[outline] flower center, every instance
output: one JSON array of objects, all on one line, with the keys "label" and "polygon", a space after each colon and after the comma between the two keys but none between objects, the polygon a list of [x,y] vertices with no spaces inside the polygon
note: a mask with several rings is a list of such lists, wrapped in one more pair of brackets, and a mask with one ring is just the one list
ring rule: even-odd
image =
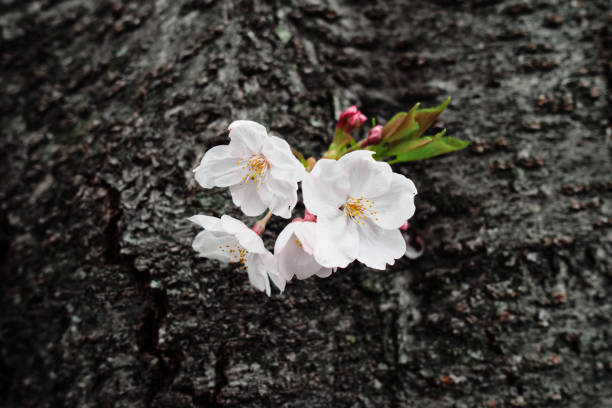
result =
[{"label": "flower center", "polygon": [[266,158],[262,154],[258,154],[249,157],[248,159],[245,158],[237,162],[238,165],[242,165],[242,168],[246,170],[246,174],[243,176],[242,180],[246,185],[249,181],[253,181],[254,184],[264,184],[265,176],[270,167],[270,165]]},{"label": "flower center", "polygon": [[228,244],[223,245],[219,245],[218,248],[227,256],[230,263],[240,263],[244,269],[248,269],[248,265],[246,263],[249,252],[243,247],[237,243],[232,245]]},{"label": "flower center", "polygon": [[359,224],[365,224],[365,220],[371,217],[378,221],[377,212],[374,207],[375,202],[365,199],[362,196],[358,198],[349,197],[344,204],[339,208],[343,210],[346,216],[349,217]]}]

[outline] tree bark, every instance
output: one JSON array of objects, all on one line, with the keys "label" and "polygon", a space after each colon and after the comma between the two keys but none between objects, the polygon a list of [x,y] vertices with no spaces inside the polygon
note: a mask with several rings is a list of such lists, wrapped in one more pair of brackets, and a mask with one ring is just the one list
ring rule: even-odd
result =
[{"label": "tree bark", "polygon": [[[0,322],[0,396],[7,407],[219,407],[224,406],[359,407],[612,407],[612,205],[611,154],[612,18],[609,1],[501,0],[362,1],[168,0],[144,1],[50,0],[38,1],[4,0],[0,2],[1,50],[0,226],[1,305]],[[210,260],[197,258],[189,245],[198,230],[185,219],[196,213],[242,217],[225,189],[204,190],[195,183],[192,172],[207,148],[226,142],[225,128],[233,119],[256,119],[306,155],[322,155],[341,109],[353,103],[379,124],[417,102],[433,107],[449,96],[454,99],[435,127],[472,142],[467,151],[395,167],[418,185],[417,212],[410,225],[426,241],[426,253],[418,260],[403,259],[381,272],[354,264],[329,278],[290,282],[285,292],[268,298],[250,287],[245,274]],[[269,249],[286,221],[274,217],[263,237]]]}]

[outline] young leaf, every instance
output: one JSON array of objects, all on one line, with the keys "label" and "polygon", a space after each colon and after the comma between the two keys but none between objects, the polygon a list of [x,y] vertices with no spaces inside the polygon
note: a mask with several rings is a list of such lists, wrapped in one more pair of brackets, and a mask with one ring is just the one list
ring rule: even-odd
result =
[{"label": "young leaf", "polygon": [[419,131],[412,137],[417,138],[421,137],[426,130],[431,126],[442,112],[443,112],[450,102],[450,96],[446,101],[437,107],[425,109],[417,110],[414,115],[414,119],[419,125]]},{"label": "young leaf", "polygon": [[408,124],[406,124],[386,141],[393,145],[404,141],[415,139],[415,134],[421,133],[419,125],[416,121],[413,121]]},{"label": "young leaf", "polygon": [[408,128],[413,128],[415,123],[418,126],[414,120],[414,116],[415,112],[418,108],[419,104],[418,103],[408,112],[402,112],[395,115],[391,118],[383,128],[382,133],[382,139],[388,142],[392,142],[398,140],[402,138],[401,134],[405,132]]},{"label": "young leaf", "polygon": [[434,140],[432,137],[427,136],[422,138],[411,140],[407,140],[392,147],[388,149],[385,153],[388,156],[395,156],[400,154],[409,152],[420,148],[430,143]]},{"label": "young leaf", "polygon": [[404,112],[401,112],[394,115],[384,126],[382,132],[382,136],[384,140],[388,135],[392,134],[399,128],[400,128],[406,117],[408,113]]},{"label": "young leaf", "polygon": [[390,164],[426,159],[465,148],[469,143],[468,141],[464,141],[449,137],[440,137],[418,149],[397,155],[396,159],[389,161]]}]

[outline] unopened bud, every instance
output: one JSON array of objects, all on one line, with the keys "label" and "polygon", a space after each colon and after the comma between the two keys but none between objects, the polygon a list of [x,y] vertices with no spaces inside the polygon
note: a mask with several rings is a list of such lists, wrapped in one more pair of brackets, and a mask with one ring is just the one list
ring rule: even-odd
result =
[{"label": "unopened bud", "polygon": [[340,116],[336,129],[340,129],[347,133],[349,133],[363,125],[368,118],[360,112],[354,104],[348,108],[344,110]]},{"label": "unopened bud", "polygon": [[368,137],[360,142],[360,147],[364,147],[378,144],[382,139],[382,131],[383,127],[381,125],[377,125],[369,131]]},{"label": "unopened bud", "polygon": [[405,231],[406,229],[407,231],[408,225],[409,227],[408,221],[404,221],[406,222],[401,226],[400,225],[400,229]]},{"label": "unopened bud", "polygon": [[347,120],[347,126],[346,128],[349,133],[353,130],[360,127],[367,121],[367,117],[359,111],[358,113],[354,115]]},{"label": "unopened bud", "polygon": [[348,108],[345,109],[341,114],[338,121],[337,127],[341,127],[341,128],[345,126],[349,117],[351,117],[357,113],[358,111],[357,106],[353,105]]}]

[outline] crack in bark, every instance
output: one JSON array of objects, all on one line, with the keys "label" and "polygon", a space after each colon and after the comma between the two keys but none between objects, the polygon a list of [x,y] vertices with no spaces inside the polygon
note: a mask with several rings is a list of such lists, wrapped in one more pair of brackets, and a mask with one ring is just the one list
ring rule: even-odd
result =
[{"label": "crack in bark", "polygon": [[217,354],[218,358],[214,366],[215,372],[215,385],[213,390],[209,393],[197,396],[191,394],[193,402],[199,406],[210,408],[219,408],[225,406],[218,400],[224,388],[229,384],[229,380],[225,371],[229,364],[229,359],[225,350],[225,343],[219,349]]},{"label": "crack in bark", "polygon": [[120,224],[124,214],[121,205],[121,193],[102,179],[88,177],[88,186],[106,189],[109,201],[109,209],[111,216],[104,230],[107,246],[104,256],[109,264],[118,265],[123,272],[134,279],[138,293],[143,300],[141,320],[135,334],[139,352],[143,361],[148,365],[153,361],[155,368],[147,376],[151,378],[145,400],[146,405],[150,405],[157,395],[171,384],[178,372],[182,358],[182,354],[176,351],[161,349],[159,342],[159,332],[161,324],[168,313],[168,301],[165,289],[151,287],[151,275],[146,271],[139,271],[135,265],[135,256],[121,254],[121,229]]},{"label": "crack in bark", "polygon": [[218,400],[224,387],[229,384],[229,380],[225,371],[229,364],[229,360],[225,354],[223,346],[220,351],[221,358],[219,358],[215,364],[215,388],[211,398],[213,406],[221,406]]}]

